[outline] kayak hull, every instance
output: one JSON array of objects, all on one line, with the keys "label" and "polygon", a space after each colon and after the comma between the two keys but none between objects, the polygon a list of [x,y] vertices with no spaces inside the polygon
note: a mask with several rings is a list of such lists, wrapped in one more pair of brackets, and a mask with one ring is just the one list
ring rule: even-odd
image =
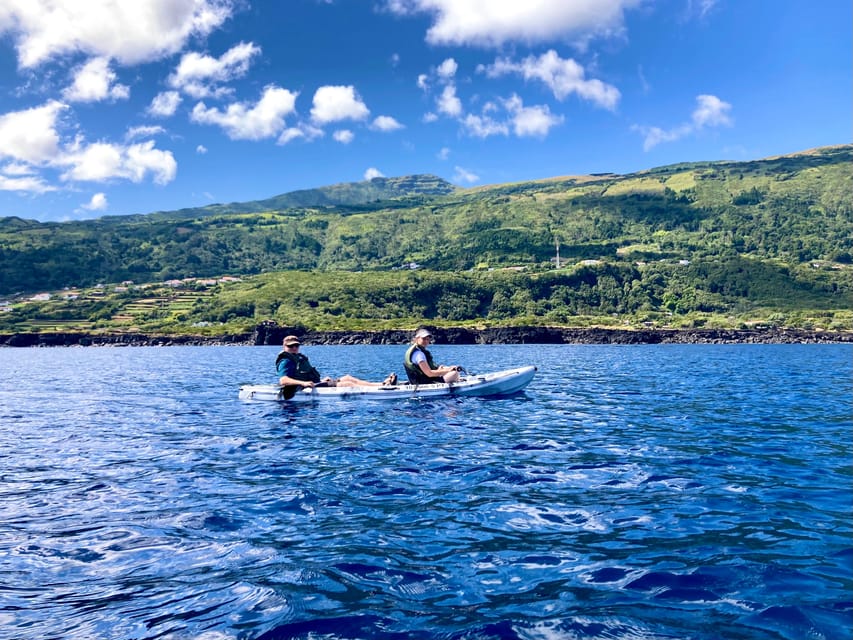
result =
[{"label": "kayak hull", "polygon": [[293,397],[288,399],[283,398],[280,386],[267,384],[259,385],[242,385],[239,389],[239,399],[246,401],[310,402],[328,400],[345,400],[356,399],[384,401],[417,398],[425,399],[458,396],[476,396],[480,397],[509,395],[520,392],[531,382],[537,370],[534,365],[477,375],[464,375],[456,382],[418,385],[402,384],[391,386],[318,387],[297,391]]}]

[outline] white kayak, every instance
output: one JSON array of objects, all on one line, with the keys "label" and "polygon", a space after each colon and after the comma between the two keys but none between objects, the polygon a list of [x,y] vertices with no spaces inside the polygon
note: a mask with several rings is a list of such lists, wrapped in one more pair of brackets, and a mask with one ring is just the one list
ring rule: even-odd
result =
[{"label": "white kayak", "polygon": [[415,398],[429,399],[456,396],[500,396],[514,394],[524,389],[532,380],[537,370],[535,366],[523,367],[478,375],[470,374],[462,375],[457,382],[415,385],[403,384],[388,386],[319,387],[300,389],[289,399],[284,398],[281,386],[272,384],[252,385],[242,385],[239,389],[239,399],[247,401],[311,402],[323,400],[363,399],[370,400],[395,400]]}]

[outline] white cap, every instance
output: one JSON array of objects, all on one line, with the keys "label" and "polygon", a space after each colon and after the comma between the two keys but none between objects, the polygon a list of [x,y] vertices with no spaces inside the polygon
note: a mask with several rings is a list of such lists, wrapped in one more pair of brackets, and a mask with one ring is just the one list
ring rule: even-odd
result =
[{"label": "white cap", "polygon": [[430,331],[426,329],[419,329],[415,334],[415,339],[427,337],[432,337],[432,335]]}]

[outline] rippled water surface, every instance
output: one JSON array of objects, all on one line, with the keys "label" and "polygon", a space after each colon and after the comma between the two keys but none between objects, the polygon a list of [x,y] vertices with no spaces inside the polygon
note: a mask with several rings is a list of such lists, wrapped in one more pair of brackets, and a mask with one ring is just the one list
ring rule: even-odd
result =
[{"label": "rippled water surface", "polygon": [[[510,398],[375,403],[354,401],[302,406],[239,402],[240,382],[273,382],[274,347],[211,347],[0,349],[0,638],[204,638],[397,638],[850,639],[853,628],[853,448],[851,442],[853,351],[849,345],[629,346],[435,346],[439,361],[464,363],[472,373],[534,363],[540,372],[524,394]],[[307,347],[303,349],[325,374],[350,373],[379,380],[399,365],[404,346]]]}]

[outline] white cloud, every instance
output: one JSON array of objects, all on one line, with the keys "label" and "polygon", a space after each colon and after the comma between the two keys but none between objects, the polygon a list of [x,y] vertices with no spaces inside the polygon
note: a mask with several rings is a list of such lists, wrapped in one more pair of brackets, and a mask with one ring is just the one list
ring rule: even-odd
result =
[{"label": "white cloud", "polygon": [[425,91],[429,88],[429,79],[427,74],[419,74],[417,81],[417,87]]},{"label": "white cloud", "polygon": [[479,116],[475,114],[469,114],[460,121],[464,130],[470,135],[475,137],[484,138],[494,135],[508,135],[509,129],[506,123],[498,121],[486,115]]},{"label": "white cloud", "polygon": [[444,87],[441,95],[436,98],[436,105],[439,112],[452,117],[457,117],[461,115],[462,111],[462,104],[460,100],[456,95],[456,87],[451,84]]},{"label": "white cloud", "polygon": [[62,2],[55,0],[4,0],[0,8],[0,34],[11,33],[17,50],[19,65],[23,68],[33,68],[52,58],[74,53],[117,60],[120,64],[132,64],[159,59],[180,51],[191,37],[207,35],[231,16],[233,2],[229,0],[109,0]]},{"label": "white cloud", "polygon": [[42,178],[35,174],[35,170],[30,165],[20,162],[11,162],[0,168],[0,191],[17,191],[29,193],[45,193],[49,191],[56,191],[56,188],[46,183]]},{"label": "white cloud", "polygon": [[297,126],[284,129],[278,138],[277,144],[283,145],[297,139],[302,139],[310,141],[324,136],[323,130],[313,126],[302,123]]},{"label": "white cloud", "polygon": [[447,147],[442,147],[437,154],[437,158],[441,160],[447,160],[449,157],[451,150]]},{"label": "white cloud", "polygon": [[165,129],[160,126],[139,126],[135,127],[131,127],[125,135],[125,139],[128,140],[145,137],[150,137],[165,133]]},{"label": "white cloud", "polygon": [[442,62],[436,70],[438,75],[442,78],[449,79],[455,76],[458,66],[457,62],[452,58],[448,58]]},{"label": "white cloud", "polygon": [[92,211],[98,211],[105,210],[108,206],[108,202],[105,194],[101,192],[94,194],[88,203],[81,205],[81,208]]},{"label": "white cloud", "polygon": [[731,109],[731,105],[712,95],[698,95],[697,100],[698,105],[692,115],[692,120],[697,127],[714,126],[730,126],[732,123],[728,114]]},{"label": "white cloud", "polygon": [[28,164],[15,162],[11,162],[0,168],[0,172],[7,175],[22,176],[26,176],[33,175],[35,172],[33,168]]},{"label": "white cloud", "polygon": [[198,144],[196,148],[196,153],[200,155],[205,155],[208,151],[207,147],[201,144]]},{"label": "white cloud", "polygon": [[76,69],[72,85],[66,88],[62,94],[65,99],[71,102],[96,102],[109,98],[114,99],[127,99],[131,93],[128,86],[115,83],[117,76],[110,68],[108,58],[98,57],[90,60]]},{"label": "white cloud", "polygon": [[586,79],[584,68],[572,59],[563,59],[552,49],[538,57],[529,56],[520,62],[514,62],[509,59],[497,59],[494,64],[477,68],[492,78],[511,73],[521,74],[526,80],[535,79],[545,83],[551,90],[557,99],[562,100],[571,94],[575,94],[600,106],[611,110],[615,108],[621,96],[618,89],[597,79]]},{"label": "white cloud", "polygon": [[365,171],[364,176],[364,180],[369,181],[375,179],[373,178],[385,177],[383,173],[376,168],[370,167]]},{"label": "white cloud", "polygon": [[381,131],[392,131],[404,128],[402,124],[392,117],[383,115],[381,115],[375,118],[371,126],[374,129]]},{"label": "white cloud", "polygon": [[[41,106],[0,116],[0,158],[12,159],[3,170],[3,189],[42,192],[54,190],[40,173],[50,169],[62,170],[60,178],[65,181],[105,181],[117,178],[140,182],[150,175],[155,183],[166,184],[175,178],[177,165],[171,152],[155,148],[153,141],[124,145],[101,141],[87,145],[81,137],[70,141],[63,141],[59,131],[59,114],[68,107],[57,101],[51,101]],[[134,137],[130,129],[130,138]]]},{"label": "white cloud", "polygon": [[6,157],[19,161],[38,165],[54,159],[60,152],[60,137],[56,129],[59,115],[68,106],[58,101],[49,101],[45,105],[21,111],[8,113],[0,116],[0,158]]},{"label": "white cloud", "polygon": [[349,144],[355,137],[353,132],[349,130],[344,129],[342,130],[338,130],[333,133],[333,139],[343,144]]},{"label": "white cloud", "polygon": [[524,107],[521,98],[514,94],[506,103],[507,110],[512,114],[513,131],[517,137],[533,136],[538,137],[545,137],[551,128],[563,122],[563,117],[551,114],[547,105],[542,105],[530,107]]},{"label": "white cloud", "polygon": [[157,117],[170,117],[174,114],[182,99],[177,91],[166,91],[158,94],[152,101],[147,111],[151,115]]},{"label": "white cloud", "polygon": [[250,105],[240,102],[230,104],[224,111],[217,108],[209,108],[202,102],[196,104],[191,113],[191,120],[196,123],[216,125],[222,127],[231,139],[240,139],[257,140],[277,136],[284,128],[286,116],[294,112],[296,98],[298,94],[282,88],[271,85],[266,87],[262,96],[256,104]]},{"label": "white cloud", "polygon": [[170,87],[181,90],[195,98],[200,98],[223,95],[229,91],[216,86],[247,74],[252,59],[261,54],[261,48],[251,43],[240,42],[218,58],[193,52],[184,54],[175,71],[167,80]]},{"label": "white cloud", "polygon": [[303,138],[305,137],[305,133],[300,129],[296,127],[291,127],[283,130],[278,139],[276,144],[286,144],[296,139]]},{"label": "white cloud", "polygon": [[638,132],[644,137],[643,149],[647,151],[662,143],[675,141],[696,133],[708,127],[730,126],[734,123],[729,115],[732,105],[712,95],[703,94],[696,97],[697,106],[691,115],[691,122],[681,124],[670,129],[665,129],[655,126],[649,126],[635,125],[631,129]]},{"label": "white cloud", "polygon": [[174,179],[178,167],[171,152],[154,148],[154,142],[150,141],[125,146],[102,142],[84,145],[78,140],[69,151],[56,160],[56,164],[68,167],[60,178],[67,181],[73,180],[98,182],[117,178],[126,179],[136,183],[140,182],[150,173],[155,183],[166,184]]},{"label": "white cloud", "polygon": [[56,188],[48,184],[38,176],[24,175],[26,176],[15,176],[11,177],[4,175],[5,171],[0,172],[0,191],[26,192],[39,194],[56,190]]},{"label": "white cloud", "polygon": [[435,19],[426,36],[427,43],[438,45],[476,45],[494,47],[510,42],[517,41],[531,44],[550,41],[571,39],[580,44],[586,43],[591,37],[616,35],[623,31],[625,10],[640,5],[643,0],[535,0],[526,2],[515,0],[389,0],[386,5],[393,12],[403,15],[419,12],[431,14]]},{"label": "white cloud", "polygon": [[369,116],[370,111],[357,94],[353,86],[327,86],[319,87],[314,95],[311,115],[314,120],[321,124],[345,120],[363,120]]},{"label": "white cloud", "polygon": [[454,170],[455,170],[453,181],[457,183],[465,182],[469,183],[473,183],[479,181],[480,177],[472,172],[460,166],[456,166]]}]

